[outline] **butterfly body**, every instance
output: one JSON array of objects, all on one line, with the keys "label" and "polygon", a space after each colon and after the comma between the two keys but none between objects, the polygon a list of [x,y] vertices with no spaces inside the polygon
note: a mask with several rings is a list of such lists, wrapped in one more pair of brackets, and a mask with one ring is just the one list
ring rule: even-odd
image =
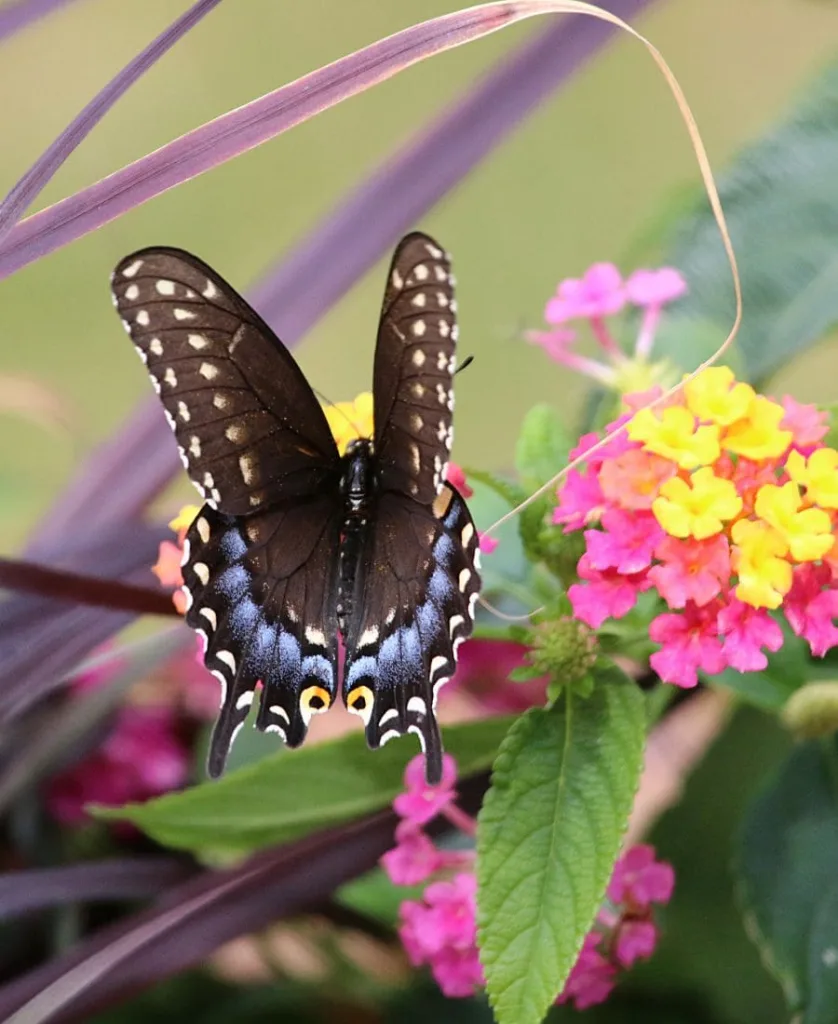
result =
[{"label": "butterfly body", "polygon": [[374,365],[374,435],[351,441],[341,455],[315,396],[287,349],[239,295],[202,261],[178,249],[143,249],[120,262],[112,278],[115,304],[160,396],[186,468],[206,502],[185,537],[183,565],[186,620],[204,640],[206,665],[222,685],[221,709],[211,742],[209,772],[217,775],[262,683],[257,728],[279,734],[290,747],[303,742],[312,716],[328,709],[338,693],[339,636],[345,651],[341,694],[348,709],[362,718],[370,746],[376,747],[405,732],[416,732],[424,748],[429,782],[440,779],[442,746],[434,709],[439,688],[454,673],[457,647],[471,632],[480,583],[478,537],[464,500],[445,480],[452,428],[456,303],[447,255],[427,236],[414,232],[399,243],[388,276]]}]

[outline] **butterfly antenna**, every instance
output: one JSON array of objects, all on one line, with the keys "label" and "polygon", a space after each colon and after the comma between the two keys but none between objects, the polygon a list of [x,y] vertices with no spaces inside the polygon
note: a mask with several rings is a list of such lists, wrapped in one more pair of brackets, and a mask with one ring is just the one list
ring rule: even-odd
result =
[{"label": "butterfly antenna", "polygon": [[543,611],[545,607],[543,605],[529,612],[515,615],[502,612],[482,596],[478,598],[478,603],[490,613],[503,621],[510,622],[518,622],[529,621],[536,615]]},{"label": "butterfly antenna", "polygon": [[465,359],[457,368],[455,371],[455,376],[461,372],[473,363],[474,359],[474,355],[468,355]]}]

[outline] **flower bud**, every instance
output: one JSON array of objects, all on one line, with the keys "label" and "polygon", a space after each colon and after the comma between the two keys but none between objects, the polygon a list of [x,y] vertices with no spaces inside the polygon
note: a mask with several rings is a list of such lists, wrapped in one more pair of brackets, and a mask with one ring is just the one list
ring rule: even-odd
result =
[{"label": "flower bud", "polygon": [[817,738],[838,731],[838,681],[825,681],[806,684],[795,692],[786,703],[781,712],[781,718],[788,729],[799,739]]}]

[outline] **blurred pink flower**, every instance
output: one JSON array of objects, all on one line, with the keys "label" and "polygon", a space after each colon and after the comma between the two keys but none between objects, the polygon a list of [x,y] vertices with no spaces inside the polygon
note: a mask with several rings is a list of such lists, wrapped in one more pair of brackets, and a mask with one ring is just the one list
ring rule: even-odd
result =
[{"label": "blurred pink flower", "polygon": [[655,849],[649,844],[639,844],[632,847],[617,861],[607,891],[608,899],[614,903],[627,905],[633,912],[648,912],[652,903],[666,904],[671,898],[674,887],[674,872],[670,864],[655,860]]},{"label": "blurred pink flower", "polygon": [[515,713],[544,702],[547,682],[547,676],[523,682],[513,682],[508,678],[512,671],[525,665],[528,647],[515,641],[495,640],[478,638],[469,640],[460,647],[457,670],[452,682],[446,690],[459,687],[478,697],[485,710],[496,713]]},{"label": "blurred pink flower", "polygon": [[549,300],[545,308],[544,318],[548,323],[556,325],[578,318],[600,318],[618,313],[625,307],[626,297],[622,277],[617,267],[609,263],[596,263],[590,267],[580,279],[569,278],[560,282],[555,296]]},{"label": "blurred pink flower", "polygon": [[625,283],[625,293],[629,302],[640,307],[659,307],[683,296],[687,290],[686,282],[679,271],[670,267],[662,267],[654,270],[640,269],[633,272]]},{"label": "blurred pink flower", "polygon": [[454,758],[449,755],[443,755],[442,781],[437,785],[428,785],[425,775],[425,757],[420,754],[411,759],[405,770],[404,778],[406,792],[399,794],[393,802],[393,808],[398,815],[416,825],[422,825],[432,820],[454,799],[455,793],[454,789],[457,773]]},{"label": "blurred pink flower", "polygon": [[463,470],[457,463],[450,461],[447,466],[446,479],[464,498],[469,498],[473,496],[473,489],[467,484],[465,474]]},{"label": "blurred pink flower", "polygon": [[578,1011],[605,1001],[615,986],[617,978],[617,969],[598,949],[602,937],[600,933],[593,931],[586,935],[582,949],[561,993],[555,1001],[560,1004],[572,1001]]},{"label": "blurred pink flower", "polygon": [[442,855],[422,829],[409,819],[400,822],[395,831],[396,846],[380,858],[381,865],[394,884],[407,886],[414,885],[426,880],[443,866],[444,860]]}]

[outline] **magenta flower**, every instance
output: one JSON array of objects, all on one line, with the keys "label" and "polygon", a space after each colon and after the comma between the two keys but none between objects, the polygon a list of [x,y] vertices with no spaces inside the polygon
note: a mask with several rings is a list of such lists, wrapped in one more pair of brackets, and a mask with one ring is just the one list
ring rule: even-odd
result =
[{"label": "magenta flower", "polygon": [[461,646],[456,674],[444,692],[449,692],[455,687],[460,687],[477,697],[488,712],[507,713],[521,712],[534,705],[543,704],[548,680],[544,677],[521,682],[510,682],[509,675],[516,669],[525,665],[529,647],[515,641],[480,639],[470,640]]},{"label": "magenta flower", "polygon": [[394,884],[407,886],[416,885],[426,880],[443,866],[444,861],[443,857],[426,834],[411,820],[402,820],[395,831],[396,846],[380,857],[380,863]]},{"label": "magenta flower", "polygon": [[780,424],[780,429],[791,431],[793,436],[792,448],[807,456],[815,449],[829,431],[827,412],[818,409],[816,405],[799,403],[791,395],[784,395],[781,402],[786,414]]},{"label": "magenta flower", "polygon": [[633,272],[625,283],[625,294],[629,302],[640,307],[660,307],[684,295],[687,290],[686,282],[679,271],[670,267],[663,267],[654,270],[640,269]]},{"label": "magenta flower", "polygon": [[582,1010],[605,1001],[615,986],[617,978],[617,969],[598,949],[602,936],[599,932],[593,931],[586,936],[578,958],[556,1002],[560,1004],[573,1001],[578,1010]]},{"label": "magenta flower", "polygon": [[592,568],[599,571],[613,569],[625,576],[645,571],[651,564],[655,549],[666,535],[652,513],[641,511],[629,512],[618,509],[610,509],[604,513],[601,519],[603,530],[587,530],[584,535],[587,545],[587,554]]},{"label": "magenta flower", "polygon": [[838,591],[824,588],[832,582],[830,568],[826,565],[803,564],[795,567],[792,587],[784,602],[784,613],[795,634],[808,642],[813,655],[821,657],[838,642],[838,632],[833,621],[838,615]]},{"label": "magenta flower", "polygon": [[473,490],[467,483],[464,471],[456,462],[449,461],[446,472],[446,480],[465,498],[469,498],[473,496]]},{"label": "magenta flower", "polygon": [[454,786],[456,779],[456,764],[454,758],[449,755],[443,755],[442,781],[433,787],[426,782],[424,760],[423,755],[418,755],[410,760],[405,770],[404,779],[407,792],[398,795],[393,802],[393,808],[399,816],[417,825],[423,825],[430,821],[453,801],[455,795]]},{"label": "magenta flower", "polygon": [[723,649],[728,665],[741,672],[758,671],[764,670],[768,663],[762,647],[776,653],[783,644],[783,632],[778,623],[763,609],[757,609],[732,597],[728,604],[718,612],[718,628],[723,637]]},{"label": "magenta flower", "polygon": [[585,319],[600,318],[618,313],[624,308],[626,301],[625,290],[620,272],[612,263],[597,263],[590,267],[581,279],[566,279],[559,283],[556,295],[546,305],[544,317],[548,323],[558,325],[574,319]]},{"label": "magenta flower", "polygon": [[614,947],[614,953],[617,960],[622,967],[629,968],[639,959],[649,959],[652,955],[656,946],[658,936],[655,924],[649,920],[636,920],[629,918],[622,923],[617,932]]},{"label": "magenta flower", "polygon": [[661,649],[650,656],[650,665],[662,680],[687,689],[697,685],[697,669],[712,675],[720,672],[726,667],[726,661],[718,635],[717,619],[718,607],[716,602],[700,608],[690,601],[682,613],[664,613],[650,622],[649,635],[654,642],[661,644]]},{"label": "magenta flower", "polygon": [[650,588],[652,583],[647,574],[642,572],[627,576],[621,574],[615,569],[600,571],[592,568],[588,554],[583,554],[576,569],[582,583],[572,584],[567,591],[575,617],[592,628],[597,629],[608,618],[620,619],[635,606],[638,594]]},{"label": "magenta flower", "polygon": [[55,819],[64,825],[80,825],[90,820],[84,808],[92,803],[113,807],[121,806],[129,802],[140,802],[178,788],[186,782],[189,768],[189,753],[175,732],[174,712],[167,708],[128,705],[119,711],[112,731],[99,749],[54,777],[48,785],[46,796],[47,807]]},{"label": "magenta flower", "polygon": [[443,994],[449,998],[466,998],[472,996],[477,990],[486,984],[476,945],[466,949],[458,949],[447,947],[436,954],[431,962],[432,973]]},{"label": "magenta flower", "polygon": [[552,519],[553,524],[564,526],[564,532],[571,532],[587,524],[591,519],[599,519],[605,500],[595,473],[589,468],[583,472],[573,469],[568,472],[558,493],[559,501],[553,510]]},{"label": "magenta flower", "polygon": [[478,531],[479,543],[479,547],[482,554],[490,554],[495,551],[499,543],[497,539],[482,532],[483,531]]},{"label": "magenta flower", "polygon": [[720,594],[722,588],[728,584],[731,572],[729,543],[726,537],[719,535],[703,540],[679,539],[666,535],[655,548],[655,556],[662,563],[649,569],[649,578],[671,609],[683,609],[689,600],[700,606],[706,605]]},{"label": "magenta flower", "polygon": [[674,887],[674,872],[670,864],[656,861],[654,848],[647,844],[639,844],[632,847],[617,861],[607,891],[607,897],[613,904],[624,904],[636,913],[648,912],[652,903],[666,904],[671,898]]}]

